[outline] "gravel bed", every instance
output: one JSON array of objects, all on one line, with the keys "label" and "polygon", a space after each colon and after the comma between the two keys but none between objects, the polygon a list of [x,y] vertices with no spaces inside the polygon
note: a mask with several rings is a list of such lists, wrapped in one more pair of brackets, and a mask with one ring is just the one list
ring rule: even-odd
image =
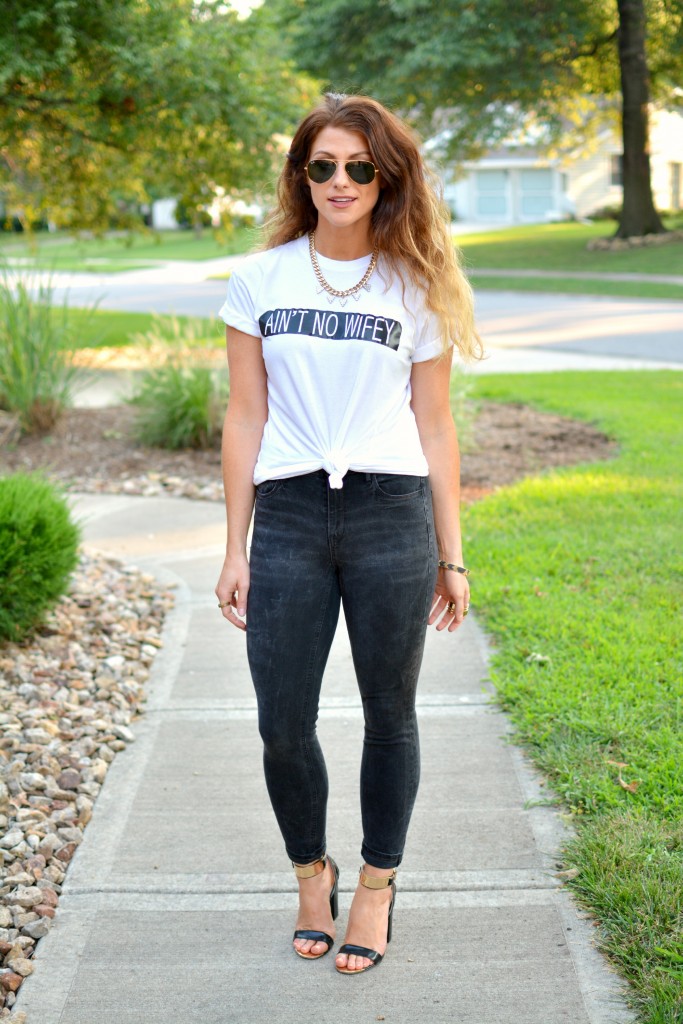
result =
[{"label": "gravel bed", "polygon": [[173,603],[172,591],[161,588],[153,577],[109,558],[82,554],[69,591],[30,642],[4,645],[0,650],[0,957],[0,1018],[11,1024],[24,1024],[24,1011],[11,1011],[24,978],[33,973],[35,946],[48,931],[58,906],[62,885],[70,862],[81,841],[111,761],[135,738],[129,725],[140,715],[146,697],[144,688],[154,658],[161,645],[163,619]]},{"label": "gravel bed", "polygon": [[149,497],[161,495],[219,502],[224,502],[224,493],[222,481],[214,477],[206,478],[196,476],[189,478],[150,471],[123,479],[98,476],[70,476],[67,482],[68,490],[81,493],[122,494]]}]

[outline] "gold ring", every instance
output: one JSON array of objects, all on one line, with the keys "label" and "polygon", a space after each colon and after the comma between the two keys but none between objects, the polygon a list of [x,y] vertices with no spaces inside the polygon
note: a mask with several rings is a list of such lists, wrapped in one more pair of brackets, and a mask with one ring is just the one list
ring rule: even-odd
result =
[{"label": "gold ring", "polygon": [[467,615],[469,611],[469,605],[468,605],[464,608],[463,615]]},{"label": "gold ring", "polygon": [[447,611],[452,614],[456,612],[456,606],[455,602],[449,602],[447,606]]},{"label": "gold ring", "polygon": [[231,600],[229,600],[225,602],[219,602],[218,605],[219,609],[223,609],[225,607],[230,605],[231,604]]}]

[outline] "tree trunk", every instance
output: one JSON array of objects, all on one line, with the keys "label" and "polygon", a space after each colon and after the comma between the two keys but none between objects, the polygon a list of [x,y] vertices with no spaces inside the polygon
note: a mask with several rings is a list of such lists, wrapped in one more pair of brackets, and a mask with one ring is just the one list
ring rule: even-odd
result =
[{"label": "tree trunk", "polygon": [[623,210],[616,236],[623,238],[664,232],[665,229],[655,208],[652,196],[648,131],[649,78],[645,48],[645,21],[644,0],[617,0],[619,16],[618,44],[622,94],[623,182]]}]

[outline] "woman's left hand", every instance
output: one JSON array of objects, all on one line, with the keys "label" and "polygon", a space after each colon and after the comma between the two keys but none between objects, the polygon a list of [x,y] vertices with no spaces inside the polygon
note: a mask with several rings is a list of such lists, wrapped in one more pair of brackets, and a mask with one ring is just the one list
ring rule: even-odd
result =
[{"label": "woman's left hand", "polygon": [[467,577],[463,574],[454,572],[450,570],[439,569],[432,605],[432,610],[428,620],[429,625],[436,623],[437,632],[447,628],[449,632],[454,632],[462,623],[469,610],[470,593]]}]

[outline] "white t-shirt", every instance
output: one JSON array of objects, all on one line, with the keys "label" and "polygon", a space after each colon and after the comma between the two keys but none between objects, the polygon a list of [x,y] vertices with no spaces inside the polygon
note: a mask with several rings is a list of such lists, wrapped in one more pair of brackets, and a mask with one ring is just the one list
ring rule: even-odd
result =
[{"label": "white t-shirt", "polygon": [[[247,258],[231,273],[226,300],[218,314],[227,324],[247,334],[261,338],[268,386],[268,416],[254,473],[253,483],[305,474],[323,468],[330,476],[330,487],[341,487],[346,471],[397,473],[426,476],[429,471],[410,404],[410,375],[412,363],[436,358],[443,350],[437,318],[426,309],[421,293],[407,282],[404,297],[400,280],[393,279],[387,289],[389,274],[380,259],[367,288],[346,299],[333,298],[318,285],[311,263],[306,236]],[[359,282],[369,264],[370,256],[351,261],[336,261],[317,255],[323,275],[331,285],[341,291]]]}]

